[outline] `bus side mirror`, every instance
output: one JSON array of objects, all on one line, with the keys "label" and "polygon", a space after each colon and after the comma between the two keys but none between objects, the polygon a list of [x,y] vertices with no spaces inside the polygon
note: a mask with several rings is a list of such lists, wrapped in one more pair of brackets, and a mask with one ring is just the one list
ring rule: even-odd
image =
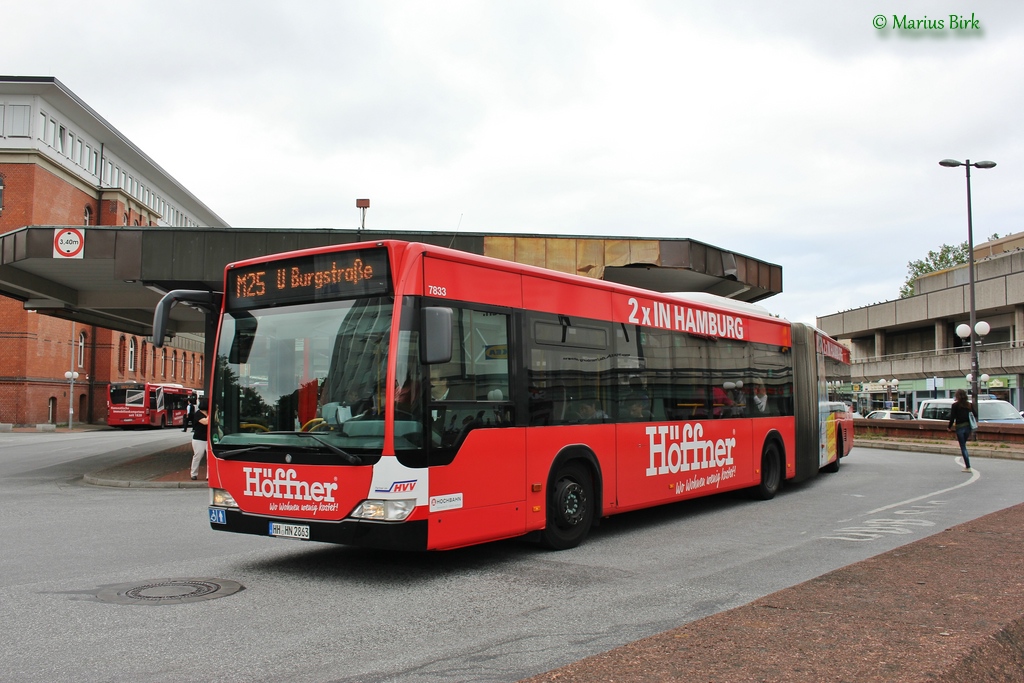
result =
[{"label": "bus side mirror", "polygon": [[184,290],[180,289],[171,291],[164,295],[157,304],[154,311],[153,332],[153,345],[157,348],[163,347],[170,321],[170,311],[176,303],[181,302],[199,307],[205,310],[207,315],[217,315],[221,305],[222,296],[220,293],[203,290]]},{"label": "bus side mirror", "polygon": [[452,355],[452,309],[443,307],[426,307],[421,310],[420,359],[423,364],[437,364],[450,362]]}]

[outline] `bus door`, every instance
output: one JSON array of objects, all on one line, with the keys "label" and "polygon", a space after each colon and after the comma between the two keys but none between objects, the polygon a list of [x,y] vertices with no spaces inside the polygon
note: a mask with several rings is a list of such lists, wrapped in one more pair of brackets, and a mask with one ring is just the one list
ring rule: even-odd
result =
[{"label": "bus door", "polygon": [[[427,425],[431,525],[428,538],[431,547],[454,547],[488,538],[519,535],[525,532],[525,429],[516,426],[509,357],[509,314],[502,310],[445,302],[452,310],[452,354],[451,361],[418,368],[418,344],[409,336],[410,353],[399,354],[397,385],[410,387],[410,391],[396,393],[396,434],[404,412]],[[416,394],[422,397],[424,413],[407,395]],[[424,378],[426,386],[413,389],[411,378]]]}]

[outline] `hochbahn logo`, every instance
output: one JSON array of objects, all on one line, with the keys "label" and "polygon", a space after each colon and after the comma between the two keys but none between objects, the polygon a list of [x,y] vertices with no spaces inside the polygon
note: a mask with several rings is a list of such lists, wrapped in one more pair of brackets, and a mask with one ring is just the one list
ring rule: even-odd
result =
[{"label": "hochbahn logo", "polygon": [[244,467],[245,485],[244,492],[247,496],[288,500],[323,502],[335,502],[333,494],[338,488],[337,482],[304,481],[298,479],[296,469]]}]

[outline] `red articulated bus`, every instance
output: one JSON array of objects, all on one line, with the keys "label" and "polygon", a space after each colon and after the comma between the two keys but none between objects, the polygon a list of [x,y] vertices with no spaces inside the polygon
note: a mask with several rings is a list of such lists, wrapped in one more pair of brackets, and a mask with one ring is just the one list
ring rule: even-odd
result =
[{"label": "red articulated bus", "polygon": [[224,294],[179,290],[167,294],[156,309],[153,338],[161,344],[173,304],[183,300],[220,313],[210,397],[209,517],[212,529],[393,549],[440,550],[530,534],[555,550],[576,547],[602,517],[736,489],[748,489],[761,499],[771,499],[785,482],[810,478],[845,454],[822,429],[817,388],[826,384],[814,329],[770,316],[761,307],[696,296],[663,294],[422,244],[388,240],[297,251],[228,265]]},{"label": "red articulated bus", "polygon": [[131,427],[153,427],[182,426],[186,415],[188,398],[192,391],[179,384],[163,384],[128,382],[126,383],[110,383],[108,390],[108,405],[107,420],[108,426],[124,428]]}]

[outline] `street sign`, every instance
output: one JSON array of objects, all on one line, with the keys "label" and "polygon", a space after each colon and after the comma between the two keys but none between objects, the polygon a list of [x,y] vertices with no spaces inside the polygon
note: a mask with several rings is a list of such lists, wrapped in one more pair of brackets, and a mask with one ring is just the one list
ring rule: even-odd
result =
[{"label": "street sign", "polygon": [[84,252],[84,229],[72,228],[54,228],[54,241],[53,258],[69,258],[82,259]]}]

